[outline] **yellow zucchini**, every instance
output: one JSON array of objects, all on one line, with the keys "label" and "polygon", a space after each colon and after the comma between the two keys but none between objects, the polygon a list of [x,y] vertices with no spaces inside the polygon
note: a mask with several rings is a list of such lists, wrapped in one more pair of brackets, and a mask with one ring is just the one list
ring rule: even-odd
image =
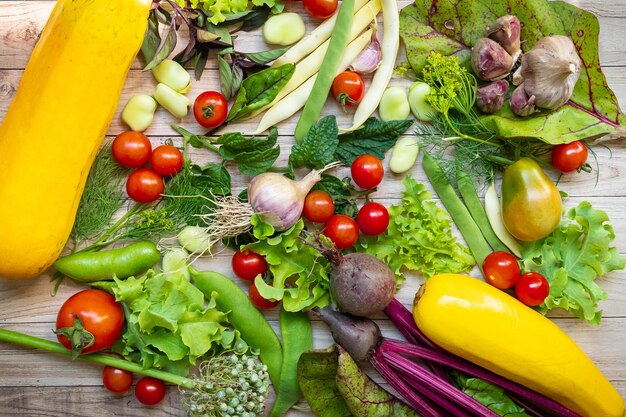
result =
[{"label": "yellow zucchini", "polygon": [[16,94],[0,127],[0,265],[0,277],[15,279],[31,278],[40,274],[52,264],[66,244],[89,170],[115,112],[128,70],[141,45],[147,24],[151,0],[58,0],[25,69]]},{"label": "yellow zucchini", "polygon": [[621,396],[582,350],[553,322],[502,291],[480,280],[465,275],[443,274],[429,278],[417,294],[413,308],[413,313],[416,324],[432,341],[446,350],[547,396],[585,417],[622,417],[624,413],[624,402]]}]

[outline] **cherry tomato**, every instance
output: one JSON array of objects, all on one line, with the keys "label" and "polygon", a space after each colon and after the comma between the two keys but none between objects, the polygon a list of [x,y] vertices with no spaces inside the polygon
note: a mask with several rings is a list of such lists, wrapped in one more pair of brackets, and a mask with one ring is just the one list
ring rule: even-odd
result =
[{"label": "cherry tomato", "polygon": [[535,272],[529,272],[521,275],[521,276],[515,287],[515,292],[518,299],[523,303],[529,306],[537,306],[543,303],[549,294],[550,289],[548,282],[544,276]]},{"label": "cherry tomato", "polygon": [[152,150],[152,146],[149,140],[143,133],[131,131],[125,131],[116,136],[111,145],[113,158],[121,165],[128,168],[137,168],[146,164],[150,157]]},{"label": "cherry tomato", "polygon": [[164,398],[166,389],[165,383],[161,380],[149,377],[142,377],[137,383],[135,390],[135,396],[143,405],[154,405],[159,403]]},{"label": "cherry tomato", "polygon": [[566,173],[578,170],[586,163],[588,156],[588,149],[581,141],[575,141],[570,143],[557,145],[553,148],[551,156],[552,165],[561,172]]},{"label": "cherry tomato", "polygon": [[385,206],[375,202],[368,202],[359,211],[357,215],[356,221],[361,232],[366,235],[375,236],[383,233],[387,229],[389,222],[389,214]]},{"label": "cherry tomato", "polygon": [[109,366],[105,366],[103,369],[103,383],[106,389],[114,393],[123,393],[129,390],[132,385],[133,379],[133,375],[131,372]]},{"label": "cherry tomato", "polygon": [[515,256],[507,252],[501,251],[495,251],[488,255],[483,262],[482,267],[485,278],[488,283],[499,289],[505,289],[512,288],[518,281],[520,277],[520,270],[519,265]]},{"label": "cherry tomato", "polygon": [[364,189],[371,189],[377,186],[382,181],[384,174],[384,168],[381,160],[372,155],[364,154],[355,159],[351,166],[351,174],[353,179],[358,186]]},{"label": "cherry tomato", "polygon": [[341,105],[345,112],[345,106],[354,106],[361,101],[365,93],[365,84],[362,78],[358,73],[350,71],[344,71],[335,77],[332,86],[332,92],[333,96]]},{"label": "cherry tomato", "polygon": [[279,300],[273,301],[264,298],[259,292],[254,282],[249,286],[249,297],[253,305],[260,309],[268,309],[276,307],[280,302]]},{"label": "cherry tomato", "polygon": [[214,91],[206,91],[202,93],[195,99],[193,108],[196,121],[202,126],[206,128],[214,128],[223,124],[227,117],[228,109],[228,104],[226,99],[220,92]]},{"label": "cherry tomato", "polygon": [[320,223],[325,223],[333,216],[335,207],[332,199],[329,194],[321,190],[316,190],[309,193],[305,198],[303,210],[303,216],[310,221]]},{"label": "cherry tomato", "polygon": [[128,196],[138,203],[146,203],[154,201],[158,199],[164,191],[164,183],[162,177],[152,170],[147,168],[143,168],[133,172],[128,178],[126,185],[126,189]]},{"label": "cherry tomato", "polygon": [[337,8],[338,4],[338,0],[303,0],[303,5],[307,13],[313,17],[317,19],[326,19],[333,15]]},{"label": "cherry tomato", "polygon": [[323,233],[327,237],[336,245],[338,249],[343,249],[348,248],[354,245],[358,239],[359,230],[356,221],[350,217],[343,215],[333,215],[326,224]]},{"label": "cherry tomato", "polygon": [[[121,305],[115,301],[115,297],[108,293],[97,289],[88,289],[76,293],[66,300],[59,310],[56,321],[57,338],[62,345],[69,349],[83,354],[100,351],[110,348],[121,335],[124,322],[124,315]],[[73,347],[68,333],[71,333],[79,322],[82,322],[82,327],[93,336],[93,345],[83,348],[85,344]]]},{"label": "cherry tomato", "polygon": [[264,257],[250,250],[242,251],[238,251],[233,255],[231,263],[233,271],[239,278],[248,281],[253,281],[259,274],[262,275],[267,271],[267,264]]},{"label": "cherry tomato", "polygon": [[183,166],[183,153],[177,148],[170,145],[161,145],[155,148],[150,157],[150,163],[153,170],[158,174],[164,177],[173,176],[181,170]]}]

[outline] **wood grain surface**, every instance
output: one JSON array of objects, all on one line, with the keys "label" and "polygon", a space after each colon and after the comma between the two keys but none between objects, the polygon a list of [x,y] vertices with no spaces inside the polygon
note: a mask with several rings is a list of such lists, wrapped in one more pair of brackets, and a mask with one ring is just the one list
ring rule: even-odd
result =
[{"label": "wood grain surface", "polygon": [[[180,416],[178,388],[169,387],[166,399],[156,407],[147,408],[138,403],[133,395],[114,396],[102,387],[100,367],[78,361],[71,362],[51,354],[0,343],[0,416]],[[572,337],[614,384],[621,394],[626,397],[626,272],[621,271],[609,274],[600,284],[609,293],[609,299],[601,303],[604,317],[600,326],[593,327],[566,314],[555,313],[550,317]],[[591,201],[594,206],[608,212],[617,235],[615,244],[621,254],[626,254],[626,145],[622,140],[595,147],[600,176],[580,174],[563,176],[558,185],[570,195],[565,200],[566,207],[573,207],[583,200]],[[0,119],[4,116],[18,86],[21,75],[38,36],[53,6],[53,1],[0,1]],[[69,282],[64,283],[55,297],[50,296],[51,286],[48,272],[35,280],[17,282],[0,280],[0,327],[55,340],[52,330],[58,309],[64,300],[82,288]],[[600,21],[600,59],[610,86],[616,94],[622,106],[626,106],[626,0],[568,0],[568,2],[594,13]],[[152,91],[156,83],[150,74],[141,71],[143,62],[137,59],[128,77],[117,113],[107,135],[114,136],[124,129],[119,115],[124,103],[133,94]],[[195,132],[201,133],[191,116],[180,122],[161,109],[147,132],[155,146],[170,138],[181,143],[169,125],[176,122]],[[387,172],[383,183],[372,197],[386,204],[397,202],[402,189],[401,178]],[[188,97],[194,97],[206,89],[219,89],[219,81],[214,61],[210,59],[202,79],[194,82]],[[231,250],[224,250],[213,258],[200,261],[198,269],[212,269],[232,276],[230,269]],[[282,153],[279,162],[285,162],[293,142],[292,133],[297,121],[297,115],[278,126]],[[258,32],[240,33],[235,45],[242,51],[258,51],[266,49]],[[410,276],[398,294],[398,299],[409,305],[421,280],[415,276]],[[324,348],[331,343],[330,335],[322,323],[314,322],[315,347]],[[337,115],[340,124],[347,125],[349,121],[336,104],[329,101],[324,112]],[[386,336],[402,337],[382,315],[377,320]],[[244,188],[248,179],[232,171],[234,193]],[[256,125],[256,119],[234,124],[232,128],[249,133]],[[412,171],[413,176],[432,190],[419,164]],[[304,409],[289,411],[288,417],[313,416],[306,409],[306,404],[300,404]],[[206,152],[197,151],[191,155],[197,161],[217,160]],[[277,328],[277,311],[265,313],[273,326]],[[299,3],[293,2],[287,7],[295,11],[302,11]],[[409,80],[393,79],[393,85],[408,85]],[[381,379],[366,366],[369,374],[379,383]],[[408,0],[399,0],[399,8],[409,4]],[[309,28],[313,27],[313,22],[307,21]]]}]

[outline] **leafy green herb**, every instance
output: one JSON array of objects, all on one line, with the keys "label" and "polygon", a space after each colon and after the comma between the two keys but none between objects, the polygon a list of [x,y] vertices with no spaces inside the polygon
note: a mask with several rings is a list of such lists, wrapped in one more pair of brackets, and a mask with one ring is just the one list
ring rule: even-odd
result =
[{"label": "leafy green herb", "polygon": [[181,7],[188,7],[205,11],[207,13],[208,21],[214,24],[218,24],[226,20],[229,15],[244,12],[254,6],[266,6],[270,8],[277,7],[282,7],[282,0],[225,0],[221,1],[217,0],[173,0]]},{"label": "leafy green herb", "polygon": [[608,223],[609,219],[605,212],[593,208],[589,202],[584,201],[575,208],[569,210],[566,217],[553,233],[545,238],[528,244],[523,249],[522,254],[524,270],[538,272],[544,275],[550,284],[550,294],[540,309],[543,314],[557,307],[571,312],[578,317],[596,325],[600,323],[602,312],[597,310],[599,301],[605,299],[608,295],[596,284],[596,279],[611,271],[625,269],[626,259],[620,255],[615,247],[611,245],[615,238],[613,227]]},{"label": "leafy green herb", "polygon": [[235,100],[230,110],[227,121],[234,121],[249,116],[255,111],[260,109],[273,101],[279,92],[287,83],[295,71],[295,64],[286,64],[276,68],[268,68],[258,72],[250,76],[243,81]]},{"label": "leafy green herb", "polygon": [[405,120],[383,121],[371,116],[364,124],[361,128],[352,132],[346,133],[339,136],[339,143],[335,151],[335,157],[345,165],[349,167],[357,157],[363,154],[371,154],[383,160],[386,152],[395,145],[397,138],[408,130],[408,129],[414,122],[410,120]]},{"label": "leafy green herb", "polygon": [[507,417],[530,417],[527,413],[507,396],[503,389],[480,379],[469,377],[457,371],[451,371],[451,379],[452,383],[468,395],[500,416]]},{"label": "leafy green herb", "polygon": [[338,128],[335,115],[330,115],[321,119],[311,127],[301,142],[296,144],[292,147],[289,159],[289,166],[293,169],[305,166],[309,168],[320,169],[335,160],[335,153],[338,143]]},{"label": "leafy green herb", "polygon": [[583,62],[580,78],[576,86],[571,100],[557,111],[543,112],[524,118],[518,117],[513,114],[508,103],[494,115],[482,117],[484,124],[502,138],[526,137],[539,139],[549,143],[566,143],[576,140],[613,133],[623,134],[625,120],[615,96],[608,85],[599,61],[598,46],[599,23],[594,15],[565,2],[554,2],[543,0],[496,0],[489,2],[478,0],[462,0],[455,2],[440,2],[433,8],[430,0],[417,0],[400,12],[400,33],[406,47],[409,62],[419,77],[431,50],[446,56],[454,55],[465,65],[469,64],[470,50],[476,39],[484,35],[484,28],[490,25],[497,16],[516,15],[522,23],[522,49],[526,51],[532,48],[541,37],[558,34],[571,37]]},{"label": "leafy green herb", "polygon": [[165,59],[170,55],[175,48],[177,43],[177,38],[175,22],[173,19],[167,29],[167,34],[164,41],[161,42],[161,43],[154,53],[151,59],[144,69],[146,71],[152,70],[154,68]]},{"label": "leafy green herb", "polygon": [[334,176],[327,174],[322,174],[321,180],[314,186],[312,190],[323,190],[331,196],[335,206],[335,214],[342,214],[354,218],[358,212],[358,208],[355,201],[364,194],[357,192],[349,177],[347,177],[342,180]]},{"label": "leafy green herb", "polygon": [[315,307],[324,307],[330,303],[329,282],[329,276],[332,268],[330,264],[321,253],[302,242],[304,224],[301,220],[289,229],[276,235],[273,227],[261,221],[259,217],[255,215],[251,220],[253,227],[253,232],[258,241],[244,247],[264,256],[267,262],[273,278],[271,287],[259,277],[254,281],[260,293],[264,298],[282,300],[284,309],[289,312],[305,310]]},{"label": "leafy green herb", "polygon": [[283,55],[291,47],[283,47],[285,48],[280,48],[264,51],[252,53],[239,53],[239,55],[257,64],[263,65],[271,62],[275,60],[279,57]]},{"label": "leafy green herb", "polygon": [[145,367],[157,367],[181,375],[187,375],[190,366],[195,364],[197,359],[207,354],[232,345],[235,340],[234,335],[228,328],[227,316],[215,308],[215,299],[206,300],[202,292],[190,283],[183,274],[158,274],[151,271],[139,278],[129,278],[123,281],[116,279],[113,291],[117,301],[123,302],[126,308],[126,330],[122,337],[123,347],[118,351],[128,359],[141,362]]},{"label": "leafy green herb", "polygon": [[220,77],[220,85],[221,91],[227,100],[229,100],[236,95],[240,88],[243,78],[243,72],[240,66],[236,65],[231,65],[219,54],[217,58]]},{"label": "leafy green herb", "polygon": [[375,237],[365,237],[357,248],[386,262],[395,273],[401,283],[404,279],[402,268],[421,272],[426,278],[438,273],[453,272],[469,272],[475,264],[474,260],[468,249],[459,243],[452,233],[452,222],[447,212],[436,205],[431,195],[422,184],[417,183],[411,176],[407,176],[403,181],[405,188],[402,199],[402,205],[389,207],[390,221],[387,231],[383,234]]}]

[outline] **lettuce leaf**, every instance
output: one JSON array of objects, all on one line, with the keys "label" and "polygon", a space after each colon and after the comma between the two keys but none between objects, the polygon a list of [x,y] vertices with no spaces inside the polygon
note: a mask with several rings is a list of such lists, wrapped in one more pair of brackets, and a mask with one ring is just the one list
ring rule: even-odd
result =
[{"label": "lettuce leaf", "polygon": [[367,237],[362,239],[357,249],[374,256],[386,262],[395,273],[399,282],[404,281],[403,267],[415,271],[420,271],[426,278],[438,273],[472,271],[475,262],[468,249],[460,243],[452,233],[452,221],[446,211],[438,207],[423,184],[418,183],[408,174],[403,181],[405,188],[402,199],[402,205],[389,207],[390,223],[385,233],[375,237]]},{"label": "lettuce leaf", "polygon": [[614,228],[608,223],[610,217],[603,211],[594,209],[589,202],[584,201],[577,207],[569,210],[566,217],[553,233],[543,239],[530,243],[523,248],[522,257],[525,271],[532,271],[542,273],[550,283],[550,294],[538,310],[544,314],[553,309],[560,308],[569,311],[578,317],[596,325],[600,323],[602,312],[598,310],[598,302],[608,297],[595,280],[611,271],[625,269],[626,259],[620,255],[615,247],[611,245],[615,238]]},{"label": "lettuce leaf", "polygon": [[266,6],[273,9],[273,13],[282,11],[283,5],[283,0],[195,0],[174,0],[181,7],[190,7],[194,9],[201,9],[209,14],[208,21],[216,25],[226,20],[228,15],[244,12],[254,7]]}]

